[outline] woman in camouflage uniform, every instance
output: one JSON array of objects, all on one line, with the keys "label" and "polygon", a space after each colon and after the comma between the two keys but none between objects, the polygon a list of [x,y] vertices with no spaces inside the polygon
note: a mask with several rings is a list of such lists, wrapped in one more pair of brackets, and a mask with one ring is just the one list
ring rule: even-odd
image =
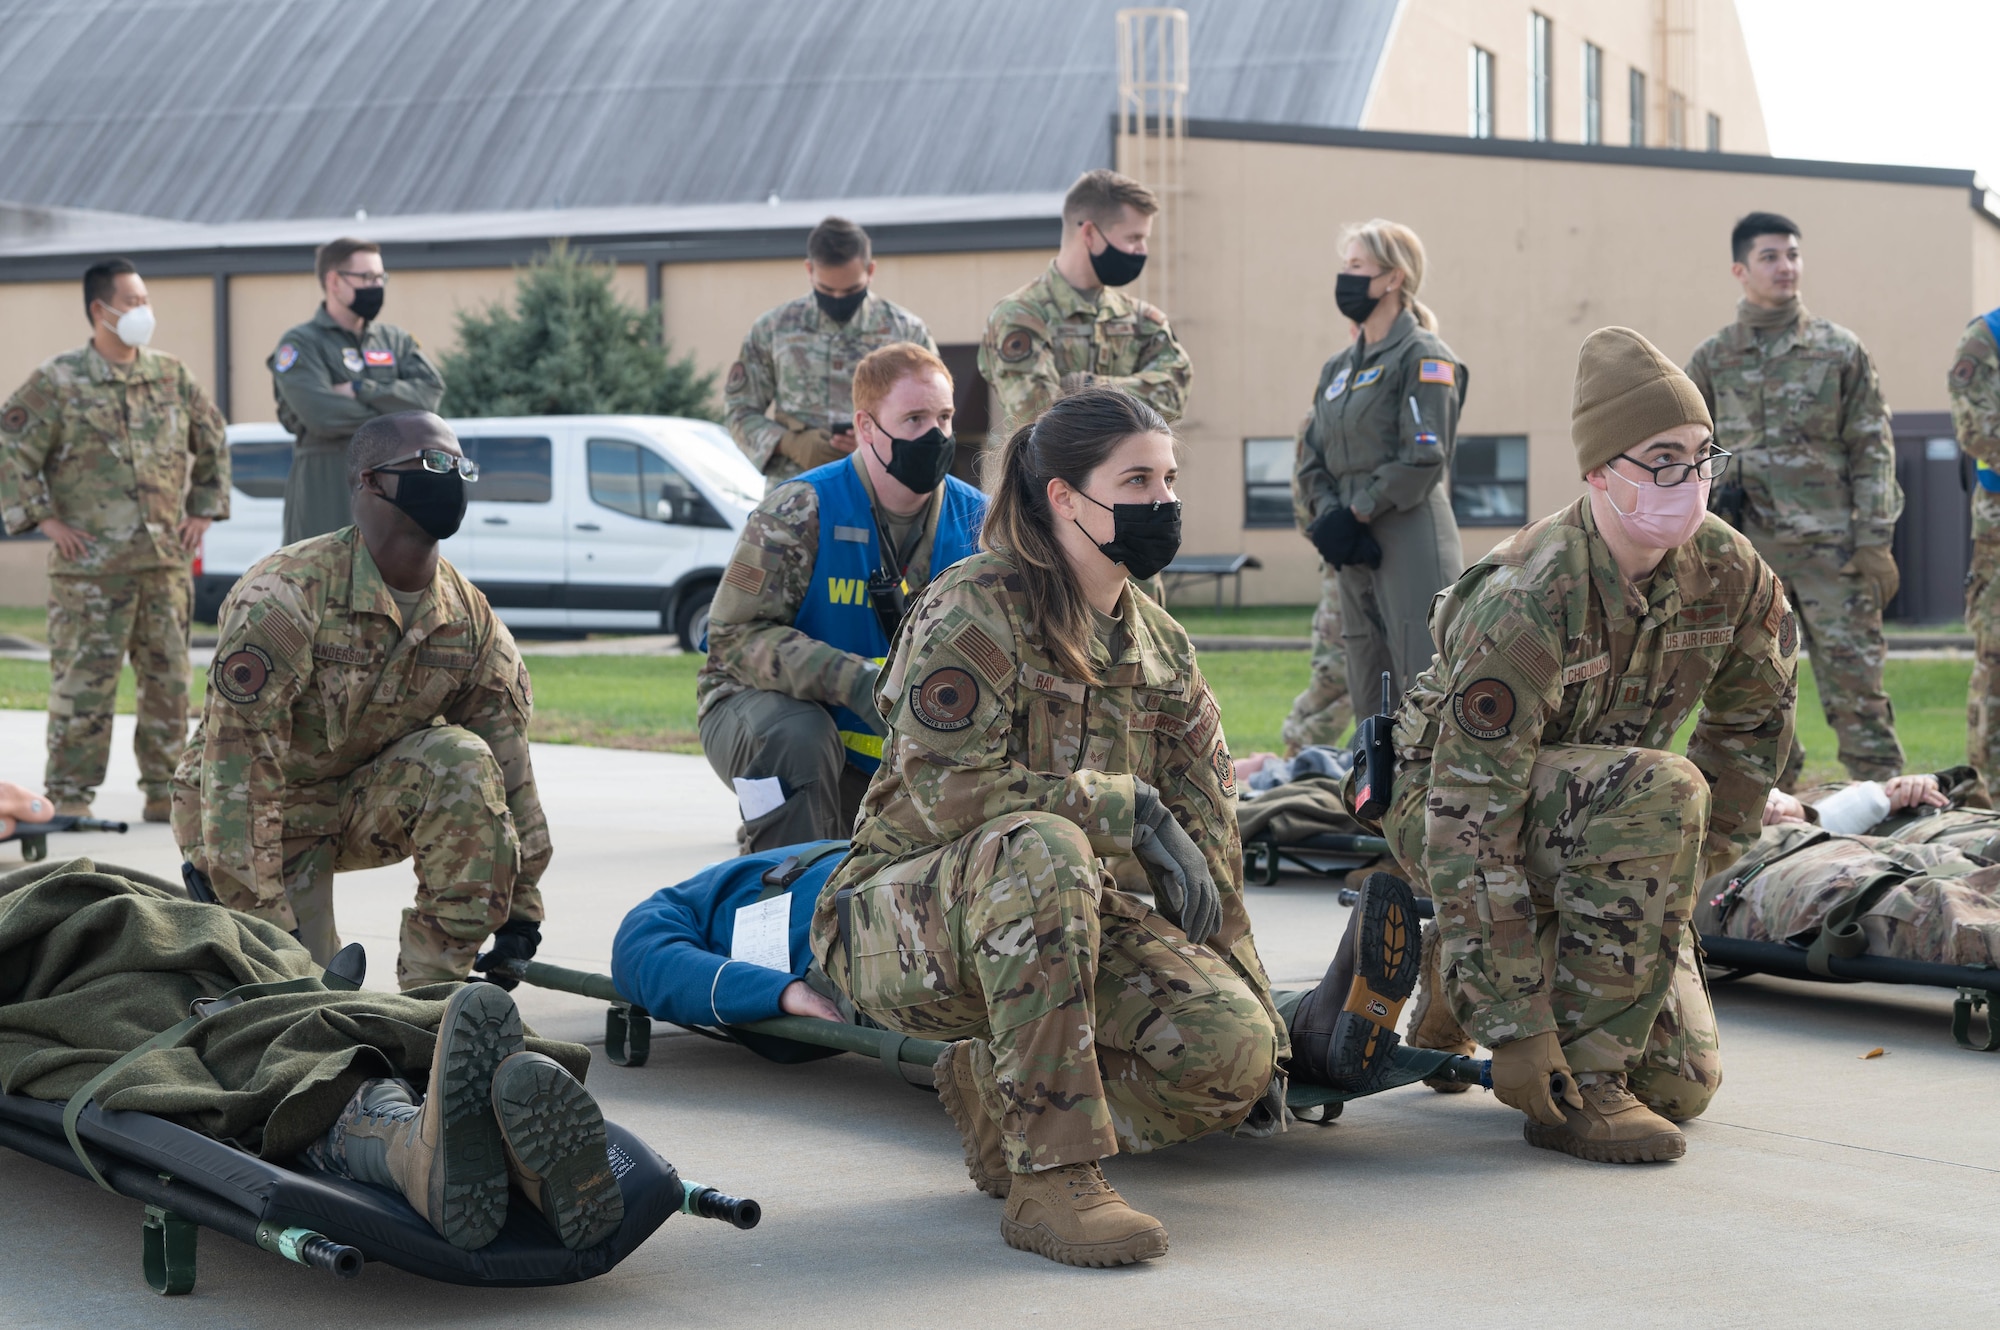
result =
[{"label": "woman in camouflage uniform", "polygon": [[[907,618],[878,688],[890,735],[855,831],[852,854],[822,895],[812,933],[815,956],[862,1010],[891,1030],[956,1040],[936,1068],[941,1098],[962,1131],[969,1173],[982,1191],[1008,1200],[1001,1232],[1010,1245],[1074,1265],[1125,1265],[1166,1251],[1161,1223],[1130,1208],[1106,1182],[1097,1161],[1120,1150],[1145,1151],[1239,1125],[1269,1092],[1286,1046],[1241,897],[1234,775],[1215,704],[1180,625],[1126,581],[1154,574],[1179,540],[1173,438],[1157,411],[1120,391],[1094,388],[1061,400],[1006,442],[981,552],[939,575]],[[1151,880],[1159,908],[1117,889],[1110,870],[1118,864]]]}]

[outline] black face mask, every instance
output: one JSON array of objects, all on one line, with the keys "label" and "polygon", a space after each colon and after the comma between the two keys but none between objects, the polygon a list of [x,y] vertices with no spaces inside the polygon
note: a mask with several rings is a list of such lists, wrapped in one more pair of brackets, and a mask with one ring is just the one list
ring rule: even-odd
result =
[{"label": "black face mask", "polygon": [[[935,426],[914,440],[897,438],[871,417],[877,429],[891,441],[891,455],[883,464],[889,475],[915,493],[929,493],[937,489],[948,474],[955,456],[955,439]],[[880,451],[870,444],[877,460],[882,461]]]},{"label": "black face mask", "polygon": [[844,324],[851,320],[867,297],[868,288],[864,286],[861,290],[840,296],[830,295],[815,288],[813,292],[816,304],[825,315],[838,323]]},{"label": "black face mask", "polygon": [[1114,514],[1114,528],[1112,541],[1095,544],[1105,557],[1126,567],[1129,576],[1142,581],[1151,578],[1171,563],[1180,546],[1182,505],[1178,500],[1133,504],[1106,505],[1079,490],[1082,497]]},{"label": "black face mask", "polygon": [[384,495],[388,502],[406,514],[433,539],[441,541],[454,535],[459,529],[467,509],[469,496],[464,478],[455,471],[442,475],[421,469],[416,470],[383,472],[398,477],[394,496]]},{"label": "black face mask", "polygon": [[1374,278],[1363,274],[1342,272],[1336,276],[1335,303],[1341,313],[1355,323],[1364,323],[1380,303],[1381,297],[1369,295],[1369,288]]},{"label": "black face mask", "polygon": [[356,287],[348,303],[349,309],[364,321],[373,321],[380,313],[384,302],[385,288],[378,286]]},{"label": "black face mask", "polygon": [[1121,287],[1131,283],[1139,277],[1146,263],[1147,255],[1120,250],[1107,240],[1106,247],[1102,252],[1090,255],[1090,261],[1094,272],[1099,281],[1108,287]]}]

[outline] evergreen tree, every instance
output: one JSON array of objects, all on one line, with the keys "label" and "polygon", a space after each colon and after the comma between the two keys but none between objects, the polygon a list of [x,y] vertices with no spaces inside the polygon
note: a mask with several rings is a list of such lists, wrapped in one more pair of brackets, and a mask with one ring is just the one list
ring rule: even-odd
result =
[{"label": "evergreen tree", "polygon": [[442,359],[447,388],[440,412],[452,416],[595,414],[657,414],[716,419],[711,397],[715,374],[697,374],[692,354],[674,360],[657,317],[622,302],[612,288],[613,268],[558,242],[518,273],[512,309],[498,303],[458,315],[458,350]]}]

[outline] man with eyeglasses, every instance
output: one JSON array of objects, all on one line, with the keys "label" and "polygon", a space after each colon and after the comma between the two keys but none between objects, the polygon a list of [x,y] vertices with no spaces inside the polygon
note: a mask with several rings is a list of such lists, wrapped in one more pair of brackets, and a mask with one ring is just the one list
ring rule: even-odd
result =
[{"label": "man with eyeglasses", "polygon": [[[1803,266],[1798,225],[1778,213],[1752,212],[1738,221],[1731,234],[1732,272],[1743,290],[1735,321],[1696,348],[1686,368],[1715,419],[1717,441],[1737,458],[1715,488],[1717,511],[1740,529],[1781,577],[1798,612],[1823,712],[1837,739],[1838,756],[1850,779],[1884,781],[1902,771],[1904,760],[1883,678],[1886,654],[1882,617],[1901,580],[1890,546],[1904,499],[1896,478],[1890,415],[1868,353],[1854,333],[1805,309],[1799,294]],[[1789,790],[1797,783],[1805,755],[1795,738],[1781,784]]]},{"label": "man with eyeglasses", "polygon": [[355,431],[370,420],[399,412],[436,410],[444,394],[444,380],[410,333],[379,320],[388,281],[378,244],[344,236],[317,248],[315,270],[324,298],[314,318],[287,331],[266,363],[272,372],[279,421],[297,440],[284,498],[283,541],[288,544],[345,527],[352,521],[346,479],[348,443]]},{"label": "man with eyeglasses", "polygon": [[772,488],[807,471],[842,460],[854,453],[852,382],[857,365],[871,352],[898,342],[913,343],[936,355],[937,347],[922,319],[871,290],[875,267],[869,234],[852,220],[829,215],[808,234],[805,265],[810,293],[767,311],[752,325],[725,379],[725,422],[740,449],[768,478]]},{"label": "man with eyeglasses", "polygon": [[[1687,1144],[1676,1124],[1703,1112],[1720,1082],[1719,1049],[1691,922],[1699,884],[1750,848],[1791,738],[1799,626],[1778,579],[1745,538],[1706,511],[1709,489],[1727,456],[1713,448],[1711,417],[1694,384],[1640,334],[1618,327],[1595,331],[1581,346],[1571,430],[1588,496],[1523,530],[1474,564],[1434,605],[1431,623],[1440,651],[1406,696],[1393,730],[1398,768],[1383,825],[1401,867],[1435,902],[1436,922],[1425,931],[1422,987],[1412,1019],[1433,1047],[1491,1047],[1495,1093],[1527,1115],[1527,1142],[1595,1161],[1625,1163],[1679,1158]],[[1685,757],[1674,751],[1679,726],[1698,715]]]},{"label": "man with eyeglasses", "polygon": [[174,778],[173,825],[191,892],[291,930],[323,965],[340,949],[331,893],[333,875],[415,859],[416,904],[403,912],[397,978],[403,989],[466,978],[489,934],[497,957],[526,960],[538,947],[543,909],[537,885],[552,852],[528,754],[531,682],[510,634],[480,592],[440,556],[438,544],[457,530],[478,472],[443,421],[424,411],[378,417],[360,426],[348,445],[346,485],[353,497],[354,525],[276,551],[251,567],[224,603],[201,722],[188,743]]},{"label": "man with eyeglasses", "polygon": [[45,785],[59,815],[91,815],[94,794],[107,772],[119,675],[129,655],[137,682],[134,744],[147,821],[167,821],[171,772],[186,735],[192,590],[188,568],[210,522],[229,516],[230,470],[222,417],[188,368],[174,356],[148,347],[155,325],[146,284],[130,261],[112,258],[87,268],[81,285],[92,336],[85,345],[46,360],[0,408],[0,515],[10,536],[38,531],[48,538],[50,674]]}]

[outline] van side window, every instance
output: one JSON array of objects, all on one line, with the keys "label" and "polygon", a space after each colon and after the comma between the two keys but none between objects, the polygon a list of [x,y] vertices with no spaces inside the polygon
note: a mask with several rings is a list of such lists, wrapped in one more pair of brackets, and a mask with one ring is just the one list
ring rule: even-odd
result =
[{"label": "van side window", "polygon": [[728,529],[728,523],[686,478],[662,457],[647,448],[624,440],[590,439],[586,445],[590,496],[595,503],[632,517],[669,524]]},{"label": "van side window", "polygon": [[552,496],[552,443],[547,437],[480,437],[460,438],[464,453],[480,465],[480,479],[469,488],[469,497],[479,501],[513,503],[549,503]]},{"label": "van side window", "polygon": [[294,446],[292,439],[271,442],[244,442],[230,445],[231,485],[249,497],[283,499]]}]

